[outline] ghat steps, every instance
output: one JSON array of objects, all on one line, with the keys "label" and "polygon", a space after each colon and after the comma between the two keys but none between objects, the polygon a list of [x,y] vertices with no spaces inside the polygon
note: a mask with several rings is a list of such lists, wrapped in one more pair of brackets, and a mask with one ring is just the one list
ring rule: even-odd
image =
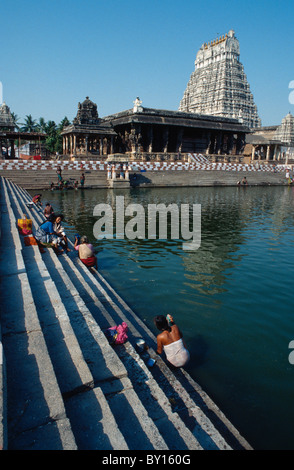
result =
[{"label": "ghat steps", "polygon": [[[154,335],[115,291],[98,271],[88,269],[80,262],[73,249],[69,254],[57,257],[51,248],[41,255],[37,246],[26,247],[17,229],[17,221],[25,212],[33,221],[33,232],[43,220],[43,215],[36,207],[28,208],[27,204],[31,199],[25,189],[2,177],[1,182],[1,242],[0,259],[1,321],[0,408],[0,446],[5,449],[58,449],[143,450],[252,449],[246,441],[205,393],[182,368],[173,372],[164,360],[155,354],[156,340]],[[128,340],[124,345],[111,347],[105,337],[104,330],[123,321],[129,325]],[[156,357],[156,363],[150,370],[146,364],[146,357],[137,353],[135,346],[137,339],[143,337],[147,343],[151,357]]]},{"label": "ghat steps", "polygon": [[[135,186],[157,187],[174,186],[210,186],[234,185],[246,175],[249,185],[280,185],[286,183],[285,174],[285,166],[276,164],[276,166],[261,164],[256,165],[239,163],[210,163],[206,161],[194,161],[189,163],[175,162],[130,162],[132,182]],[[45,161],[41,162],[5,161],[0,164],[0,175],[8,178],[25,189],[36,190],[49,189],[51,182],[57,183],[57,177],[56,170],[59,162],[61,167],[63,179],[71,182],[80,181],[81,172],[85,172],[85,188],[109,188],[107,177],[107,164],[100,162],[72,162],[67,161],[57,162]],[[120,164],[116,164],[117,172]],[[133,178],[136,172],[136,179]]]}]

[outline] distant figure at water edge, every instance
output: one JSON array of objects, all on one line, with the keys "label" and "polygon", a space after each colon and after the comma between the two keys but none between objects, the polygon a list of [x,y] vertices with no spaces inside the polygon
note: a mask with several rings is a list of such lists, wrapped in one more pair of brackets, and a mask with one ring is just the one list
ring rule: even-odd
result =
[{"label": "distant figure at water edge", "polygon": [[44,215],[46,218],[47,220],[54,212],[52,205],[48,202],[47,202],[44,209]]},{"label": "distant figure at water edge", "polygon": [[88,241],[88,240],[87,236],[82,236],[80,240],[80,243],[77,236],[75,236],[75,242],[74,247],[78,252],[80,260],[88,267],[95,267],[97,270],[97,259],[94,253],[94,249],[92,245]]},{"label": "distant figure at water edge", "polygon": [[41,205],[41,206],[43,205],[41,201],[42,195],[40,194],[36,194],[33,198],[32,200],[34,204],[38,205],[37,206]]},{"label": "distant figure at water edge", "polygon": [[245,176],[242,180],[242,185],[248,185],[248,182],[246,177]]},{"label": "distant figure at water edge", "polygon": [[157,337],[157,354],[161,354],[164,350],[167,360],[175,367],[182,367],[190,360],[190,355],[184,343],[182,338],[183,336],[177,325],[174,322],[173,318],[170,314],[166,317],[162,315],[154,317],[154,322],[156,326],[161,332]]},{"label": "distant figure at water edge", "polygon": [[58,166],[57,169],[56,173],[57,173],[59,183],[62,182],[62,171],[60,166]]},{"label": "distant figure at water edge", "polygon": [[54,228],[53,223],[55,220],[55,216],[51,215],[49,220],[46,221],[41,224],[37,230],[35,234],[35,238],[39,246],[41,252],[43,252],[42,248],[41,250],[42,245],[48,245],[52,247],[54,251],[57,255],[61,254],[58,248],[58,234],[54,232]]},{"label": "distant figure at water edge", "polygon": [[84,187],[85,180],[85,176],[83,172],[80,179],[80,183],[81,187]]}]

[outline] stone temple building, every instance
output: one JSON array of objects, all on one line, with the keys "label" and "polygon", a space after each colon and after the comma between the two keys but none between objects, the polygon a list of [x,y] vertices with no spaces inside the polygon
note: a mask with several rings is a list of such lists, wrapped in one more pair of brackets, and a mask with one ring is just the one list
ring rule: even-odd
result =
[{"label": "stone temple building", "polygon": [[279,140],[284,143],[285,146],[294,147],[294,119],[293,115],[289,112],[282,120],[281,125],[277,127],[275,134],[275,138]]},{"label": "stone temple building", "polygon": [[4,101],[3,103],[0,107],[0,128],[3,132],[3,130],[10,131],[14,131],[15,125],[10,109],[6,104]]},{"label": "stone temple building", "polygon": [[197,54],[195,64],[195,71],[192,73],[183,97],[180,103],[179,110],[185,112],[195,113],[233,118],[237,119],[246,126],[250,128],[260,127],[261,123],[253,97],[245,74],[243,65],[240,61],[240,53],[239,42],[232,29],[228,34],[208,43],[203,44]]},{"label": "stone temple building", "polygon": [[179,158],[180,154],[195,153],[218,155],[236,155],[241,154],[245,144],[245,135],[250,130],[236,119],[215,116],[199,115],[175,111],[162,110],[143,107],[139,97],[133,103],[133,108],[102,118],[98,118],[97,105],[87,97],[83,103],[79,103],[77,115],[72,124],[64,128],[61,134],[63,138],[63,154],[71,156],[87,156],[107,158],[109,155],[120,154],[132,159],[152,160],[157,159],[166,160]]},{"label": "stone temple building", "polygon": [[88,96],[82,103],[78,103],[78,112],[71,125],[64,128],[61,133],[63,140],[63,154],[86,156],[91,155],[103,155],[112,154],[114,151],[114,138],[116,134],[110,123],[105,123],[98,115],[97,105],[90,100]]},{"label": "stone temple building", "polygon": [[281,124],[252,129],[250,133],[246,135],[246,145],[244,149],[244,155],[246,156],[250,155],[252,161],[255,160],[277,161],[286,160],[286,162],[294,158],[294,116],[289,112],[282,120]]},{"label": "stone temple building", "polygon": [[[42,133],[34,132],[23,132],[15,129],[16,127],[14,119],[9,107],[4,101],[0,108],[0,159],[5,158],[15,158],[17,153],[19,158],[22,158],[21,149],[23,148],[23,144],[28,144],[30,158],[42,152],[42,142],[44,142],[46,135]],[[15,147],[17,144],[17,152]],[[27,158],[24,154],[23,157]],[[44,152],[46,155],[47,151]]]}]

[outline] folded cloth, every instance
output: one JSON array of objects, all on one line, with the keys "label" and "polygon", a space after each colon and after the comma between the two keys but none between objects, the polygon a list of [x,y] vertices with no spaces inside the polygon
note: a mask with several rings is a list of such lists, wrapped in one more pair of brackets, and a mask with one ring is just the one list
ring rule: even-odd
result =
[{"label": "folded cloth", "polygon": [[32,234],[32,220],[27,218],[25,214],[23,216],[23,219],[18,219],[18,229],[21,234],[26,235]]}]

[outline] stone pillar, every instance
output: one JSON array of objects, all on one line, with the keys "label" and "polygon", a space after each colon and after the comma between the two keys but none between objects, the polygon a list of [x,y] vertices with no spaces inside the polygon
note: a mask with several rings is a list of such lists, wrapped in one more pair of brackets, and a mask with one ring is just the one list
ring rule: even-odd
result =
[{"label": "stone pillar", "polygon": [[176,153],[180,153],[182,150],[183,133],[183,129],[179,129],[177,137],[176,152]]},{"label": "stone pillar", "polygon": [[76,135],[74,135],[73,138],[73,154],[76,155]]},{"label": "stone pillar", "polygon": [[131,152],[134,153],[136,152],[136,133],[135,129],[131,129],[130,136],[129,134],[129,139],[131,146]]},{"label": "stone pillar", "polygon": [[266,160],[267,161],[269,161],[270,157],[270,145],[267,145]]},{"label": "stone pillar", "polygon": [[106,136],[103,139],[103,155],[107,155],[108,151],[108,140]]},{"label": "stone pillar", "polygon": [[166,128],[163,133],[163,152],[166,153],[167,153],[168,149],[169,130],[170,129]]},{"label": "stone pillar", "polygon": [[114,138],[112,134],[111,136],[110,151],[111,154],[115,153],[114,152]]},{"label": "stone pillar", "polygon": [[218,132],[217,137],[216,150],[215,154],[216,152],[219,156],[221,153],[222,137],[222,133],[220,132]]},{"label": "stone pillar", "polygon": [[65,136],[63,136],[63,154],[66,154],[66,143]]},{"label": "stone pillar", "polygon": [[74,136],[70,135],[70,154],[74,153],[73,152],[73,137]]},{"label": "stone pillar", "polygon": [[89,147],[89,137],[87,134],[85,137],[85,144],[86,156],[88,156],[88,152],[89,148],[88,145]]},{"label": "stone pillar", "polygon": [[228,146],[227,151],[229,155],[235,154],[236,153],[236,149],[234,145],[234,136],[231,132],[228,137]]},{"label": "stone pillar", "polygon": [[15,157],[14,142],[13,138],[10,142],[11,152],[11,156],[10,154],[11,159],[14,159]]},{"label": "stone pillar", "polygon": [[151,153],[152,153],[153,149],[153,129],[152,125],[149,125],[148,130],[148,138],[149,142],[148,147],[148,152]]}]

